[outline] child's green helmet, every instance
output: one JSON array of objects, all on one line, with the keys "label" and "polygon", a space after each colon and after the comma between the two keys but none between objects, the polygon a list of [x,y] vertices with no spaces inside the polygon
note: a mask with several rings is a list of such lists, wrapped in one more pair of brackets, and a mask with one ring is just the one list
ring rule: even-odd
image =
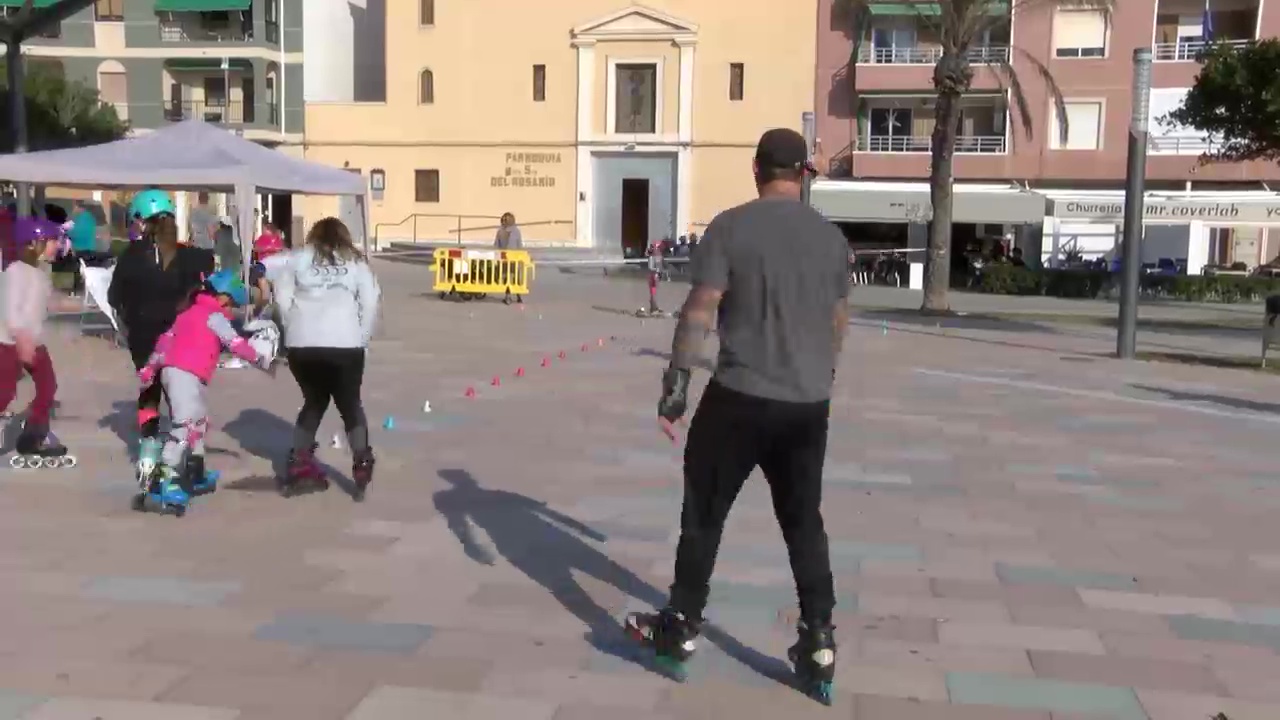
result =
[{"label": "child's green helmet", "polygon": [[138,192],[132,199],[129,210],[129,218],[138,217],[144,220],[149,220],[159,215],[165,214],[176,215],[176,209],[171,196],[163,190],[151,188]]}]

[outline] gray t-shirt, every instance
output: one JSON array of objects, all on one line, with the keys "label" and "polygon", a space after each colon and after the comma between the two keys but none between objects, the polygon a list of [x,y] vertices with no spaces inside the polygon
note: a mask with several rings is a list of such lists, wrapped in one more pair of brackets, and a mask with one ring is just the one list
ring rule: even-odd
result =
[{"label": "gray t-shirt", "polygon": [[216,218],[207,210],[201,207],[193,207],[189,215],[189,241],[192,246],[204,249],[213,249],[214,245],[211,235],[212,228],[216,223]]},{"label": "gray t-shirt", "polygon": [[752,201],[723,212],[712,220],[692,257],[692,284],[723,290],[719,322],[720,350],[714,378],[723,386],[748,395],[790,402],[818,402],[830,399],[835,361],[833,313],[838,303],[847,299],[849,291],[847,272],[848,243],[839,229],[811,208],[791,198],[766,198]]}]

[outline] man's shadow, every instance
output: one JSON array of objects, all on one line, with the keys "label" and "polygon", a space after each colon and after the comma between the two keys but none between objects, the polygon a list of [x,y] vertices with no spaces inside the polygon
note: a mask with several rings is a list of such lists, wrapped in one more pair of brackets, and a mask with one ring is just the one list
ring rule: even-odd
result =
[{"label": "man's shadow", "polygon": [[[547,590],[566,609],[586,625],[589,641],[597,650],[652,669],[643,659],[647,656],[623,636],[621,621],[597,603],[574,578],[574,571],[583,573],[657,609],[666,605],[666,595],[583,540],[604,542],[606,537],[585,524],[527,496],[515,492],[482,488],[468,470],[444,469],[437,474],[452,486],[433,495],[434,504],[470,559],[481,564],[493,566],[497,561],[477,540],[471,528],[472,523],[485,532],[497,553],[531,580]],[[705,622],[701,634],[728,656],[761,675],[786,685],[792,673],[783,662],[744,645],[723,630]]]},{"label": "man's shadow", "polygon": [[[241,410],[238,415],[223,426],[223,431],[240,445],[242,450],[256,457],[267,460],[271,463],[272,476],[267,478],[251,476],[228,482],[226,488],[247,491],[274,491],[278,485],[276,479],[286,476],[288,451],[293,445],[294,424],[268,411],[256,408]],[[354,495],[355,484],[348,475],[326,464],[322,464],[328,477],[348,495]]]}]

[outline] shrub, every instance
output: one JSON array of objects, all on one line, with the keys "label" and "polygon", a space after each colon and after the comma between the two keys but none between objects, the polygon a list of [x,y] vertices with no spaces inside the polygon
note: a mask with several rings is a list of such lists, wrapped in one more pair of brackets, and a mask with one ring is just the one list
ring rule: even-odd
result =
[{"label": "shrub", "polygon": [[[1009,295],[1041,295],[1066,298],[1095,299],[1119,282],[1119,278],[1104,270],[1070,269],[1034,269],[996,263],[983,268],[977,287],[980,292]],[[1280,279],[1216,275],[1198,276],[1172,275],[1143,275],[1140,279],[1140,292],[1146,296],[1195,302],[1239,303],[1260,301],[1268,295],[1280,292]]]}]

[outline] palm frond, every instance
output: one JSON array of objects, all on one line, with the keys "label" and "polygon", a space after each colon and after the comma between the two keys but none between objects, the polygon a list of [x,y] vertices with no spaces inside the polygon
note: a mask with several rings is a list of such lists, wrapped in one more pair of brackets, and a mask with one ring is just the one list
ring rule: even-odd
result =
[{"label": "palm frond", "polygon": [[[1065,104],[1062,91],[1052,74],[1045,64],[1022,48],[1014,46],[1011,49],[1014,54],[1029,65],[1044,84],[1052,102],[1060,137],[1058,142],[1065,144],[1068,130]],[[1012,61],[998,64],[994,68],[997,77],[1007,82],[1010,96],[1017,110],[1019,122],[1028,138],[1033,137],[1035,116],[1028,105],[1022,82],[1013,66]]]}]

